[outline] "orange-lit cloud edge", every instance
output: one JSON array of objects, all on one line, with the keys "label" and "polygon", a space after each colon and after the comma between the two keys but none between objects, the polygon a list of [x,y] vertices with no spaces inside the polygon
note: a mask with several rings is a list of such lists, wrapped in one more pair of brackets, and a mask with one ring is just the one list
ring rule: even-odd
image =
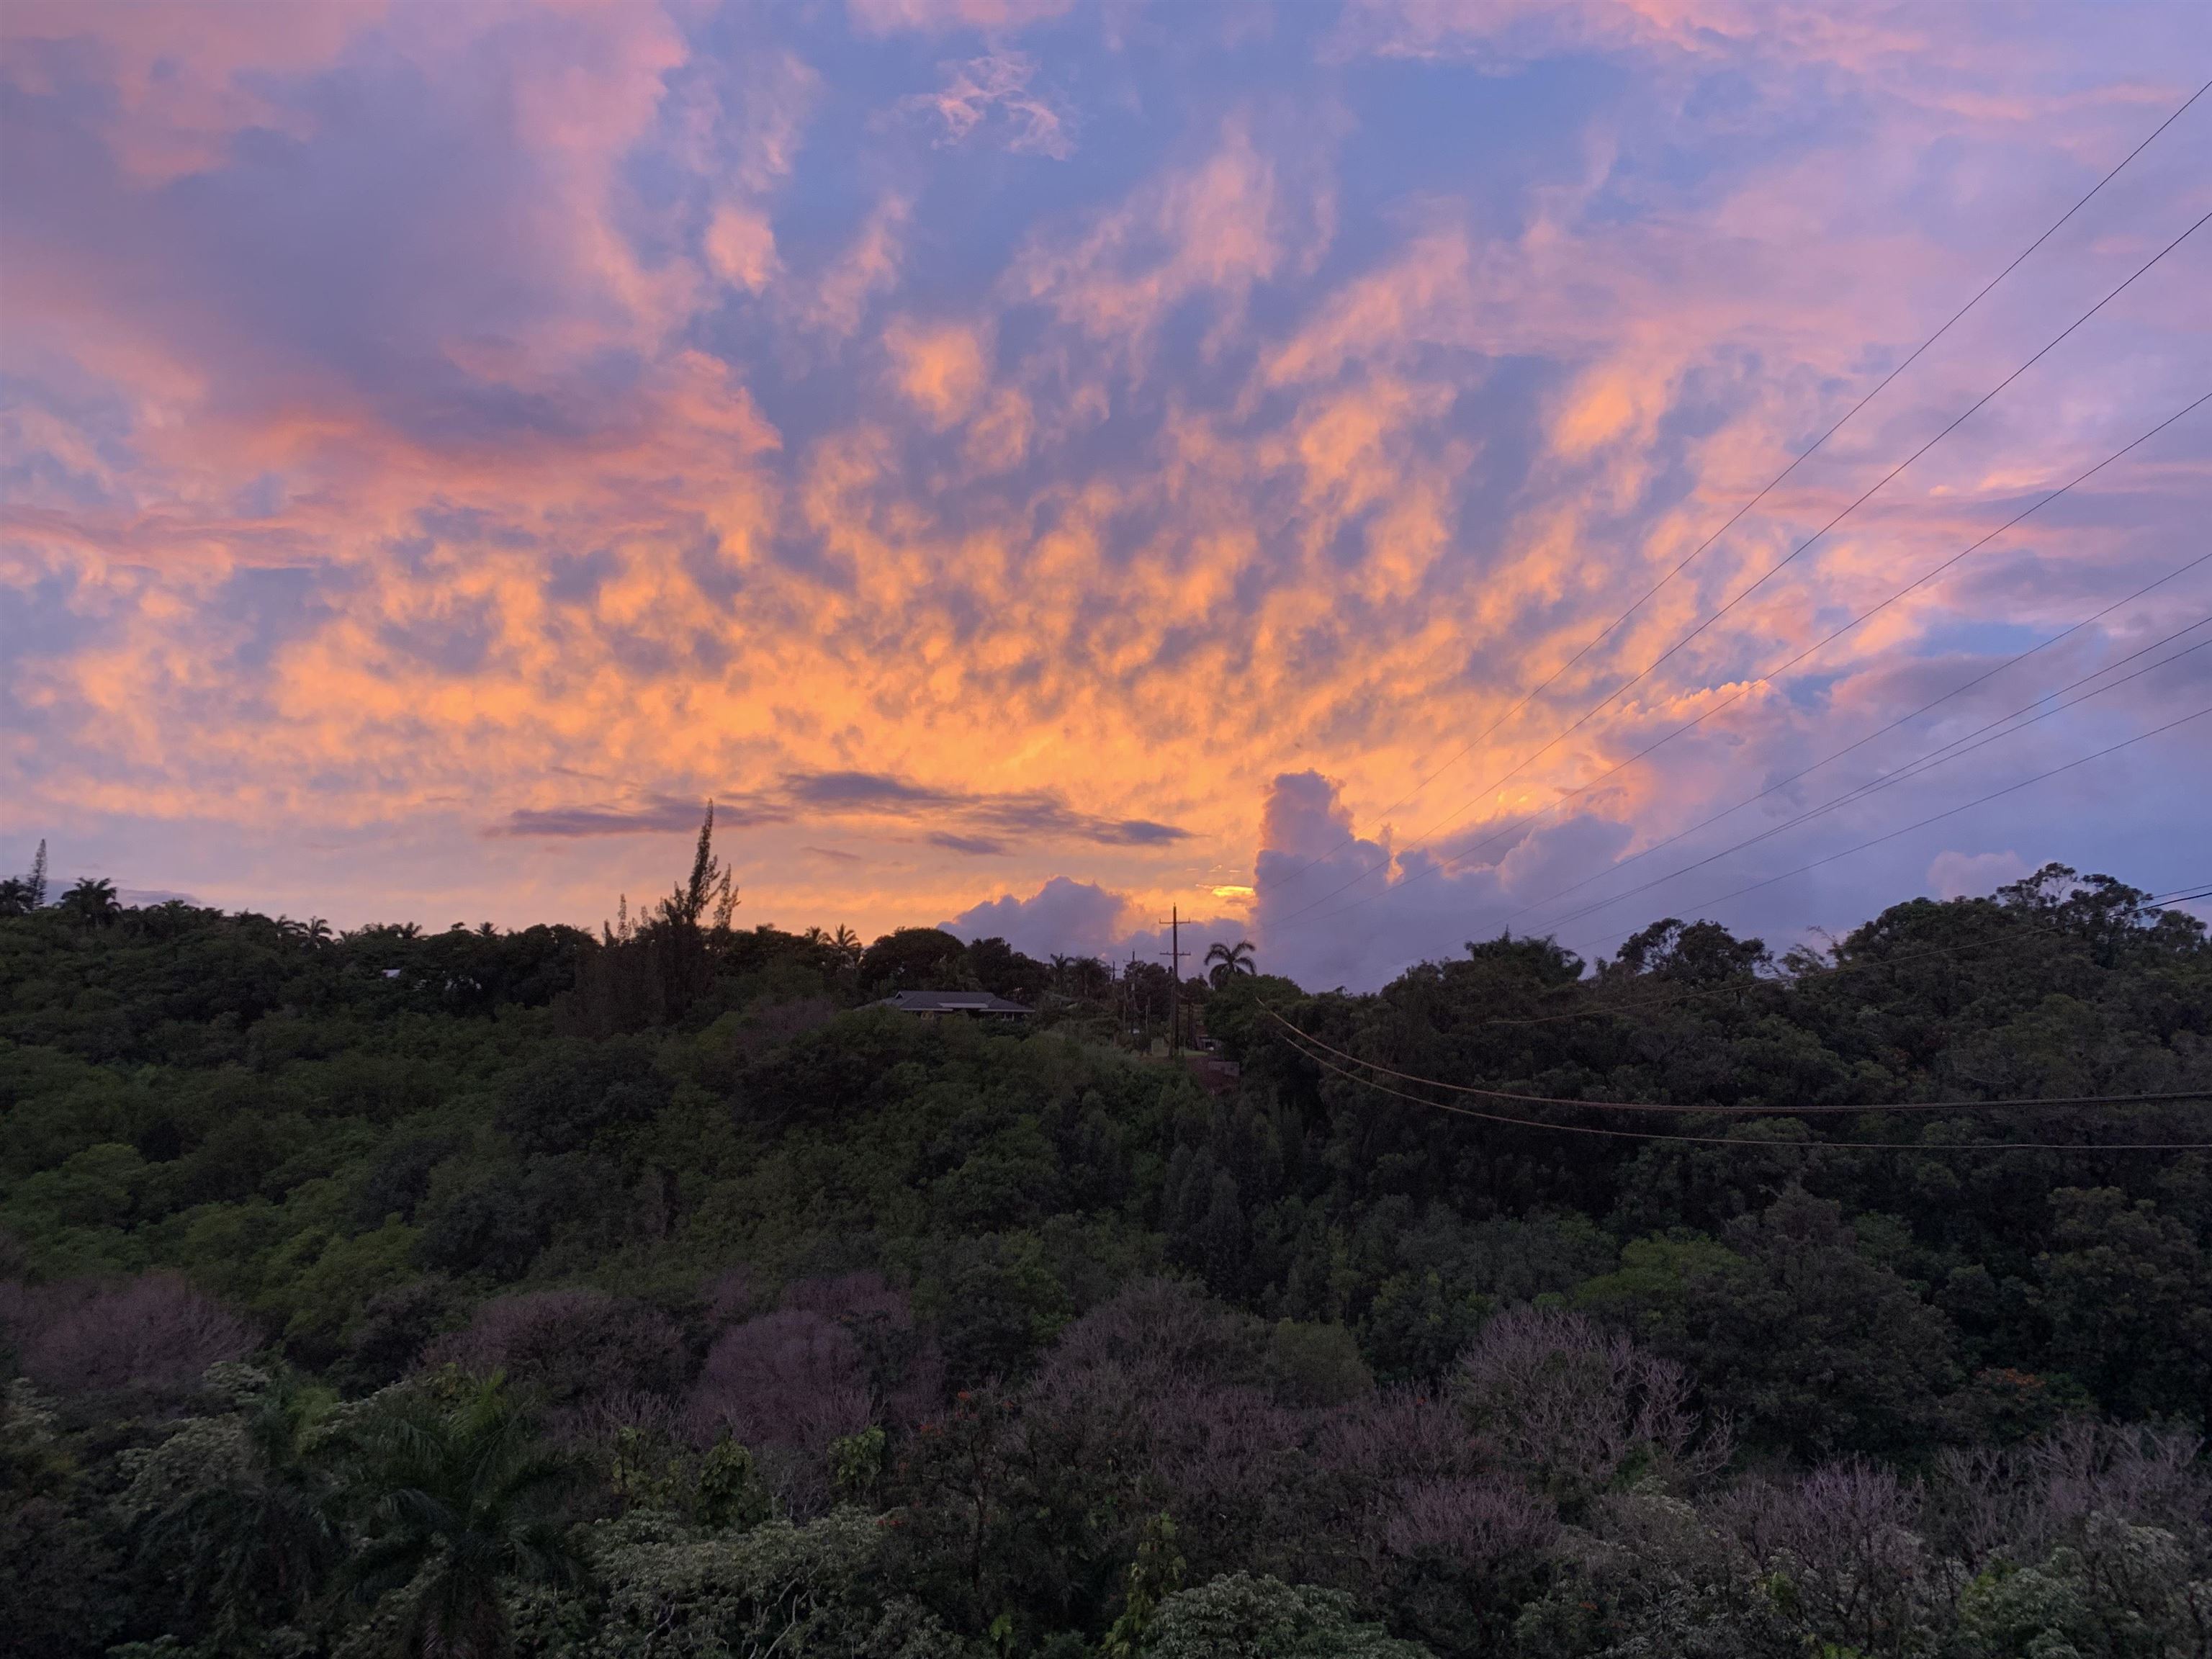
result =
[{"label": "orange-lit cloud edge", "polygon": [[[1352,7],[1334,15],[867,5],[841,23],[641,8],[11,8],[5,285],[8,858],[49,835],[64,869],[339,919],[590,920],[666,880],[710,794],[756,920],[880,927],[958,916],[1042,947],[1137,949],[1170,906],[1249,932],[1308,978],[1369,981],[1697,820],[2181,562],[2204,516],[2212,422],[2186,426],[1777,682],[1778,663],[2212,385],[2211,257],[2192,245],[1621,702],[1514,773],[1514,765],[1819,526],[2212,204],[2212,118],[2175,132],[1799,475],[1525,710],[1510,713],[2187,94],[2169,66],[2201,60],[2212,27],[2179,8],[2038,15],[2034,30],[1960,10]],[[1788,890],[1802,921],[2080,845],[2156,859],[2206,802],[2203,777],[2150,750],[2009,814],[1940,830],[1839,889]],[[1838,820],[1844,842],[2204,702],[2202,656],[2071,716],[1958,783]],[[2160,636],[2207,605],[2201,579],[2118,613],[1961,715],[1963,727]],[[1486,839],[1735,692],[1708,727],[1521,833]]]}]

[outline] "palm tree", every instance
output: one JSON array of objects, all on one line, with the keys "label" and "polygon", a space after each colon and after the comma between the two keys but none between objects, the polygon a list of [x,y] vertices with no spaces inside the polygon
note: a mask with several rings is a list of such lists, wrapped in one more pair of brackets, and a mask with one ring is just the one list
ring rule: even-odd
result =
[{"label": "palm tree", "polygon": [[88,877],[79,879],[59,900],[59,908],[74,919],[87,925],[105,925],[118,918],[122,907],[112,881]]},{"label": "palm tree", "polygon": [[1217,941],[1210,945],[1204,961],[1211,965],[1208,974],[1209,981],[1218,988],[1237,974],[1255,974],[1256,970],[1253,959],[1255,948],[1250,941],[1240,939],[1233,946]]},{"label": "palm tree", "polygon": [[305,1612],[343,1556],[334,1485],[313,1455],[316,1431],[334,1396],[285,1372],[255,1398],[240,1423],[244,1455],[221,1479],[196,1482],[147,1518],[139,1542],[152,1565],[179,1562],[186,1594],[194,1605],[212,1613],[218,1629],[234,1638],[256,1626],[289,1622]]},{"label": "palm tree", "polygon": [[555,1503],[573,1473],[567,1462],[544,1453],[532,1425],[496,1373],[483,1382],[464,1382],[450,1402],[422,1397],[388,1410],[363,1427],[358,1439],[352,1473],[362,1509],[362,1540],[347,1567],[357,1594],[370,1599],[397,1590],[408,1592],[399,1634],[405,1654],[455,1659],[496,1659],[509,1645],[501,1589],[512,1578],[568,1581],[575,1572]]}]

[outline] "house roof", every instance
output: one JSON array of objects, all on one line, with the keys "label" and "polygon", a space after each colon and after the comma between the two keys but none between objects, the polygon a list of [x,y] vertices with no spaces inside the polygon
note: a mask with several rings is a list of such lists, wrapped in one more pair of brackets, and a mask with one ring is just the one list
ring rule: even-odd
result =
[{"label": "house roof", "polygon": [[904,991],[883,1000],[878,1006],[917,1013],[978,1013],[1000,1015],[1030,1015],[1033,1009],[984,991],[954,990],[951,991]]}]

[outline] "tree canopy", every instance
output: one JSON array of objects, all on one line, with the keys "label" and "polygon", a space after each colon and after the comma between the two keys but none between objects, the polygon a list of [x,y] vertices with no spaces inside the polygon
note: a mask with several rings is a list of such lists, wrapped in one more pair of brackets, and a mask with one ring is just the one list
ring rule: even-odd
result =
[{"label": "tree canopy", "polygon": [[[2041,1101],[2212,1090],[2212,955],[2202,926],[2114,880],[2054,866],[1984,899],[1900,902],[1820,951],[1779,958],[1709,921],[1660,921],[1589,969],[1547,939],[1501,936],[1370,994],[1311,994],[1226,945],[1204,981],[908,928],[878,939],[744,927],[707,836],[684,881],[639,921],[582,930],[325,927],[173,903],[125,907],[100,883],[0,915],[0,1655],[658,1654],[1508,1656],[2198,1656],[2212,1560],[2203,1435],[2212,1404],[2212,1158],[2124,1144],[2212,1142],[2203,1097],[2067,1106]],[[1036,1011],[1020,1028],[913,1018],[873,1005],[894,988],[989,988]],[[1231,1066],[1165,1059],[1170,992]],[[1470,1117],[1426,1079],[1543,1098]]]}]

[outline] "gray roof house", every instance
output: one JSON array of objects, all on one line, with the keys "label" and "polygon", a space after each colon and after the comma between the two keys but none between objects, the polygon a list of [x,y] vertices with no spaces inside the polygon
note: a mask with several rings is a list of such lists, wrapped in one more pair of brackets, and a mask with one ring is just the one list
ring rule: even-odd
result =
[{"label": "gray roof house", "polygon": [[915,1014],[935,1017],[955,1015],[1006,1018],[1031,1016],[1033,1009],[984,991],[954,990],[951,991],[903,991],[881,1000],[876,1006]]}]

